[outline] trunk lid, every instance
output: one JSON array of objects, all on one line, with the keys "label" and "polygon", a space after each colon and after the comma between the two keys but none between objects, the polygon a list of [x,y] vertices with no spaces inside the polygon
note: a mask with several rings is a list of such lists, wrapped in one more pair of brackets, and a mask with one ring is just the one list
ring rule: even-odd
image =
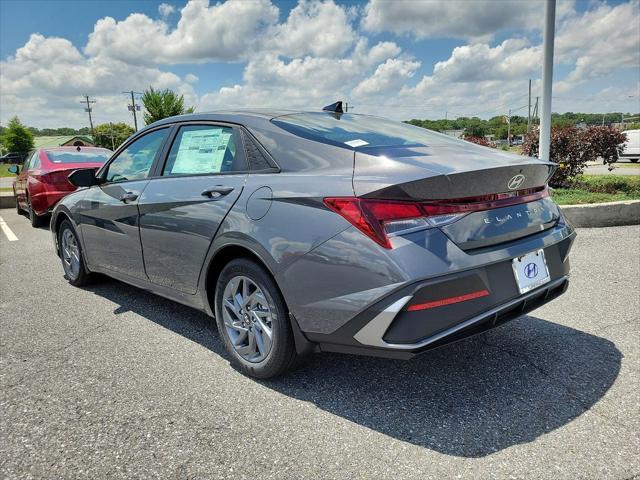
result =
[{"label": "trunk lid", "polygon": [[[354,172],[354,193],[361,198],[388,200],[425,202],[442,201],[446,204],[465,204],[484,201],[496,194],[516,195],[523,191],[535,191],[544,188],[555,168],[553,163],[500,151],[463,141],[455,142],[447,139],[441,143],[424,146],[366,148],[355,151]],[[499,244],[539,232],[554,225],[560,216],[559,208],[548,198],[542,198],[531,202],[469,213],[452,224],[440,227],[460,248],[467,250]]]}]

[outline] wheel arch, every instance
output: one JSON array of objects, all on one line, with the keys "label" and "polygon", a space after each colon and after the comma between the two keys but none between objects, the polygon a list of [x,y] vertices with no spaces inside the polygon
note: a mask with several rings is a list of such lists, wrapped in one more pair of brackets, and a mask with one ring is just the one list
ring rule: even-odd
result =
[{"label": "wheel arch", "polygon": [[257,252],[247,246],[236,243],[230,243],[222,246],[216,250],[209,260],[204,278],[203,287],[203,302],[208,314],[215,318],[215,286],[218,278],[224,267],[231,261],[238,258],[247,258],[254,261],[264,268],[274,281],[282,296],[286,306],[290,324],[293,332],[295,347],[298,354],[302,355],[317,350],[316,344],[309,341],[301,330],[297,321],[291,312],[283,292],[271,267]]}]

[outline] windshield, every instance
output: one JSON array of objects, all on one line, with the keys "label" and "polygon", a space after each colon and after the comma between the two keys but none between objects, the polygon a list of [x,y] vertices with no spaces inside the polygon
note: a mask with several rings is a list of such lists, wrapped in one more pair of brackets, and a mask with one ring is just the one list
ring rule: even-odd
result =
[{"label": "windshield", "polygon": [[324,112],[285,115],[274,119],[271,122],[296,135],[313,140],[331,144],[357,148],[420,145],[424,146],[444,143],[456,143],[455,140],[429,130],[404,123],[371,116],[347,114],[337,115]]},{"label": "windshield", "polygon": [[104,149],[81,150],[79,151],[71,151],[49,150],[45,151],[48,158],[52,163],[57,164],[80,163],[98,163],[103,164],[110,158],[112,151]]}]

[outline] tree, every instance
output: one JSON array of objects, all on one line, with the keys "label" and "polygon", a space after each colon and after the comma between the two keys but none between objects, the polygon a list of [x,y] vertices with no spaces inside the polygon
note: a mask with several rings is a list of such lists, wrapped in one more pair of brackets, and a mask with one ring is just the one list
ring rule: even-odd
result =
[{"label": "tree", "polygon": [[141,99],[145,109],[144,120],[147,125],[167,117],[193,112],[195,108],[191,107],[185,109],[184,104],[184,96],[176,93],[169,89],[161,90],[156,90],[151,86],[144,93]]},{"label": "tree", "polygon": [[110,124],[106,123],[98,125],[94,128],[94,139],[96,146],[98,146],[114,150],[125,141],[128,137],[134,133],[134,129],[125,123],[118,123]]},{"label": "tree", "polygon": [[34,148],[33,135],[29,129],[21,123],[17,116],[9,121],[2,135],[2,142],[6,151],[11,152],[26,153]]}]

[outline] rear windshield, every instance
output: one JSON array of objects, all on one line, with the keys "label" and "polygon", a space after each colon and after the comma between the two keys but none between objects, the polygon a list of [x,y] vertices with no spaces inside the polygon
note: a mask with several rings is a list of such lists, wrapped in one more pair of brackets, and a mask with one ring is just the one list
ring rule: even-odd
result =
[{"label": "rear windshield", "polygon": [[424,146],[436,143],[450,142],[448,137],[419,127],[399,122],[366,115],[342,114],[335,114],[324,112],[293,114],[274,118],[272,122],[282,128],[296,135],[324,143],[355,148],[402,146]]},{"label": "rear windshield", "polygon": [[79,151],[66,151],[46,150],[46,155],[51,162],[57,164],[80,163],[97,163],[104,164],[111,154],[110,150],[81,150]]}]

